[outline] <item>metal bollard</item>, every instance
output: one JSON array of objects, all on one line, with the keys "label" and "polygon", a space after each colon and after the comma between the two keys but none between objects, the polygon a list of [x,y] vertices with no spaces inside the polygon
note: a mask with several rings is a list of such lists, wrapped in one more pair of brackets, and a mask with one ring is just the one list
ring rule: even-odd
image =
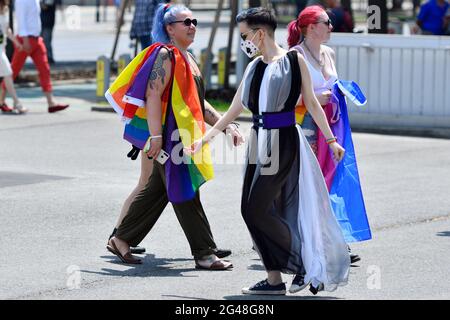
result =
[{"label": "metal bollard", "polygon": [[220,48],[219,51],[218,70],[218,84],[220,88],[223,88],[225,84],[225,75],[226,61],[226,57],[227,49],[226,47],[224,48]]},{"label": "metal bollard", "polygon": [[214,59],[214,55],[212,52],[210,56],[211,60],[209,61],[205,61],[206,59],[206,55],[207,49],[203,49],[201,50],[200,63],[202,70],[204,65],[207,62],[205,74],[203,74],[204,81],[206,84],[206,90],[211,89],[212,66],[212,62]]},{"label": "metal bollard", "polygon": [[109,87],[110,79],[110,59],[105,56],[102,56],[97,59],[96,79],[97,81],[97,88],[96,93],[97,101],[105,101],[105,99],[104,95],[106,91]]},{"label": "metal bollard", "polygon": [[123,54],[119,56],[118,65],[118,74],[120,74],[126,67],[131,61],[131,56],[128,54]]}]

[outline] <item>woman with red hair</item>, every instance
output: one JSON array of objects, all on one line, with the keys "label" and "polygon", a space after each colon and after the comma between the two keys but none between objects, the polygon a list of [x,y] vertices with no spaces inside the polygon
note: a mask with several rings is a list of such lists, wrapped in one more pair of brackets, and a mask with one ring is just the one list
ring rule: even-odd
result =
[{"label": "woman with red hair", "polygon": [[[333,28],[331,21],[323,8],[317,5],[306,7],[300,14],[297,19],[291,22],[288,26],[288,46],[297,50],[305,57],[311,76],[316,97],[321,105],[324,106],[330,102],[332,86],[337,79],[337,74],[335,66],[335,53],[331,48],[322,44],[330,39],[330,35]],[[301,108],[299,121],[302,127],[304,133],[314,152],[317,154],[317,126],[310,115],[305,108]]]},{"label": "woman with red hair", "polygon": [[[288,26],[288,44],[290,48],[299,51],[304,57],[310,73],[313,85],[314,92],[319,102],[323,107],[329,119],[333,109],[331,103],[333,87],[338,78],[335,63],[335,53],[332,48],[323,44],[330,39],[330,37],[333,26],[326,11],[320,6],[314,5],[305,8],[299,15],[297,19],[291,22]],[[306,109],[301,98],[301,105],[297,107],[296,111],[297,115],[297,121],[301,126],[304,134],[311,147],[319,160],[324,177],[328,176],[327,172],[329,168],[320,160],[323,158],[320,154],[321,150],[319,141],[321,133],[318,127],[309,113]],[[353,233],[341,225],[347,242],[352,241],[358,241],[346,235]],[[360,257],[355,254],[350,254],[352,263],[359,261]],[[342,217],[337,217],[338,221],[343,220]]]}]

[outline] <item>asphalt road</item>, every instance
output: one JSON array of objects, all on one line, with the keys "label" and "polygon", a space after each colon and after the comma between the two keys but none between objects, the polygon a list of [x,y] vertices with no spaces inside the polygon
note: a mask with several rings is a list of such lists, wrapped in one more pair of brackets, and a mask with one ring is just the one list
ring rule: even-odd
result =
[{"label": "asphalt road", "polygon": [[[219,164],[215,165],[216,178],[201,188],[202,198],[216,241],[220,247],[233,249],[234,271],[220,272],[199,271],[195,269],[187,242],[170,205],[142,245],[148,249],[142,265],[135,267],[120,264],[117,258],[106,251],[105,245],[124,200],[136,183],[140,165],[125,158],[130,146],[121,139],[122,125],[114,113],[91,112],[92,84],[55,86],[55,92],[61,101],[71,102],[71,108],[60,113],[48,114],[39,88],[20,89],[19,94],[31,112],[25,116],[0,116],[0,299],[263,299],[240,295],[241,288],[263,279],[265,275],[261,264],[253,250],[251,240],[241,217],[239,208],[242,174],[243,146],[233,156],[228,150],[227,165],[223,160],[222,142],[216,140],[215,159]],[[450,287],[450,140],[355,133],[354,138],[364,195],[374,238],[370,241],[352,245],[353,251],[361,255],[362,261],[352,269],[348,285],[333,292],[325,292],[314,296],[306,290],[294,295],[287,295],[284,299],[450,299]],[[290,283],[291,277],[285,276],[285,281]],[[250,126],[243,122],[244,131]]]}]

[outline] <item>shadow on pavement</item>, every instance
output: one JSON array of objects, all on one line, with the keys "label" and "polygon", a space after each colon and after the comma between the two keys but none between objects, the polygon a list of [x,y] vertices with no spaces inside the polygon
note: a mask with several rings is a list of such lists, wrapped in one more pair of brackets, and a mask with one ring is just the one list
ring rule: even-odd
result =
[{"label": "shadow on pavement", "polygon": [[450,237],[450,231],[444,231],[443,232],[439,232],[438,231],[437,236],[447,237]]},{"label": "shadow on pavement", "polygon": [[81,270],[81,272],[106,276],[125,277],[123,276],[132,277],[197,277],[197,275],[184,275],[181,273],[186,272],[195,271],[194,265],[190,268],[177,268],[177,262],[185,262],[189,261],[192,262],[192,259],[182,259],[160,258],[155,258],[155,255],[151,254],[147,254],[142,259],[143,263],[139,265],[124,264],[116,257],[112,255],[108,256],[101,256],[102,259],[108,259],[108,262],[117,265],[129,267],[127,270],[118,270],[106,268],[102,268],[101,271]]}]

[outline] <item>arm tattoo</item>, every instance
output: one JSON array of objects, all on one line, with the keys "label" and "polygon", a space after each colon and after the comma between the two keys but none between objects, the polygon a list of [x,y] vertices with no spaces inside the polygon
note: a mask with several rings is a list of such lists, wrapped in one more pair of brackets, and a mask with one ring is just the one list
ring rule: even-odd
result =
[{"label": "arm tattoo", "polygon": [[161,52],[158,56],[153,66],[152,71],[149,78],[149,85],[150,89],[154,89],[155,82],[160,78],[161,80],[161,84],[164,85],[165,80],[166,72],[164,68],[164,62],[170,58],[170,55],[166,52]]},{"label": "arm tattoo", "polygon": [[205,108],[205,119],[207,119],[208,124],[213,125],[217,122],[219,121],[219,119],[212,111],[207,108]]}]

